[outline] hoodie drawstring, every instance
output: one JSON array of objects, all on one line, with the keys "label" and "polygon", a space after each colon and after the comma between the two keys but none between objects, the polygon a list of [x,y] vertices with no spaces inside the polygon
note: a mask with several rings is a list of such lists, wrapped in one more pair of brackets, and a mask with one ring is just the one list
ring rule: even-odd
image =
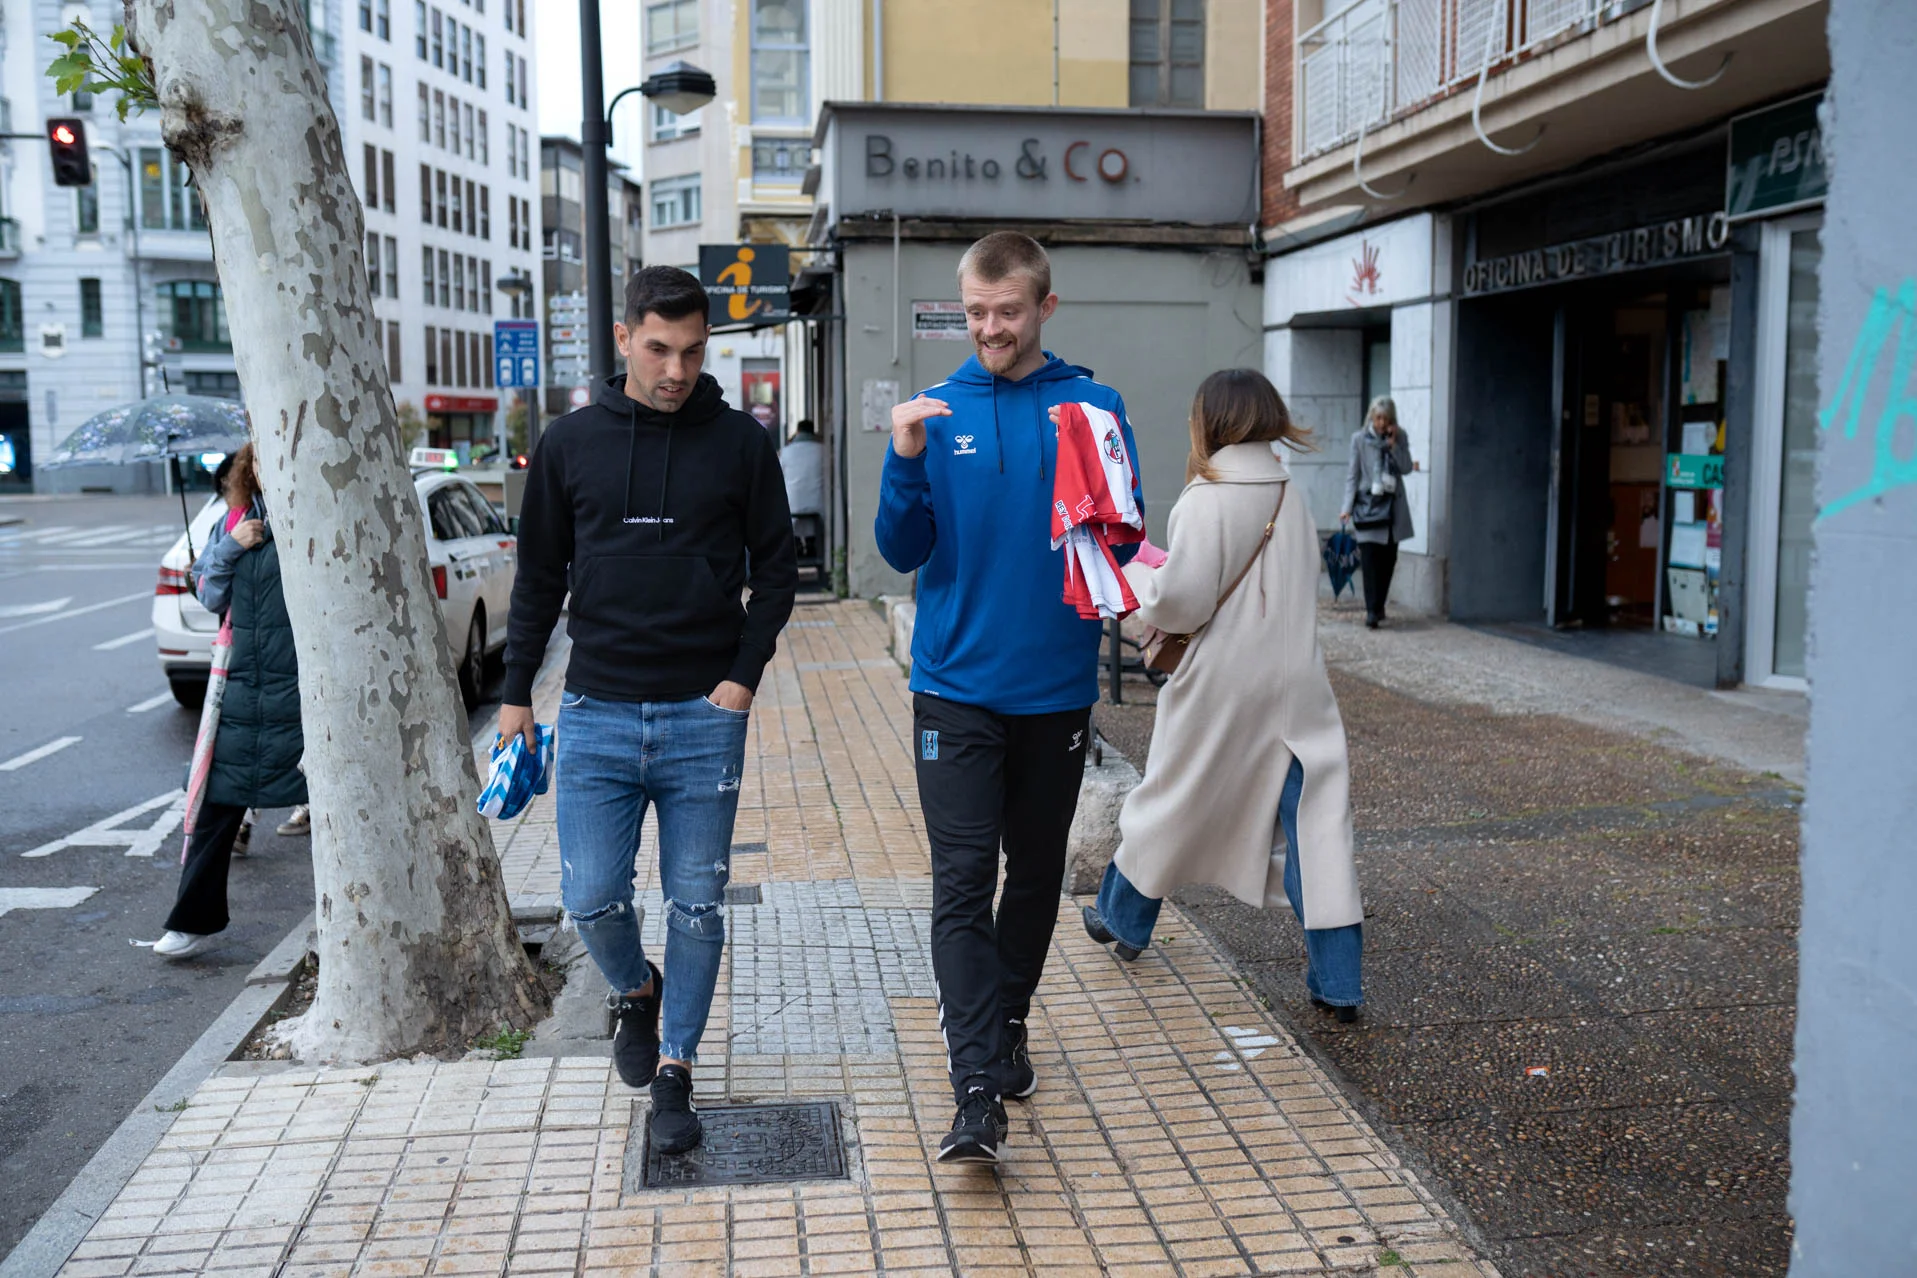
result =
[{"label": "hoodie drawstring", "polygon": [[[631,496],[638,424],[636,405],[629,409],[629,435],[624,494],[622,505],[622,523],[631,523]],[[670,471],[673,431],[669,426],[666,430],[666,448],[655,521],[656,539],[663,543],[664,517]]]},{"label": "hoodie drawstring", "polygon": [[674,431],[668,426],[666,433],[666,445],[657,513],[657,541],[663,542],[664,515],[666,507],[667,489],[669,481],[672,447]]},{"label": "hoodie drawstring", "polygon": [[1004,452],[1002,436],[1002,432],[1000,428],[996,388],[998,380],[996,376],[992,376],[989,384],[991,393],[998,467],[1000,475],[1004,474]]}]

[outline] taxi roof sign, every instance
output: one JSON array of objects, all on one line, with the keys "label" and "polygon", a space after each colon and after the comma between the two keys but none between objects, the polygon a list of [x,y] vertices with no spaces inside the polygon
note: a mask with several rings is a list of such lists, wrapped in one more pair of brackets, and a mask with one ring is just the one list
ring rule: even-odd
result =
[{"label": "taxi roof sign", "polygon": [[417,447],[411,451],[410,465],[415,468],[457,469],[459,462],[458,454],[454,450],[423,447]]}]

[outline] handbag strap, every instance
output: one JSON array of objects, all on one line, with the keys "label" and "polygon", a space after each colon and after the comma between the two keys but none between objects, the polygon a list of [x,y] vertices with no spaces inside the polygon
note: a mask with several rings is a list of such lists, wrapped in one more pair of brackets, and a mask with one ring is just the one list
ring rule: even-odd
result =
[{"label": "handbag strap", "polygon": [[1257,563],[1273,535],[1276,523],[1282,510],[1289,481],[1280,481],[1280,490],[1279,497],[1272,516],[1265,528],[1258,545],[1244,567],[1225,590],[1214,609],[1214,613],[1227,601]]}]

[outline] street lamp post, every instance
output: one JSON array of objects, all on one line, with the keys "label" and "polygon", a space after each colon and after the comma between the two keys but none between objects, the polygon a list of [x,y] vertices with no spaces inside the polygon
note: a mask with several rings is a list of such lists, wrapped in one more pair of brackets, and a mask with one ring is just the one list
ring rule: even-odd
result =
[{"label": "street lamp post", "polygon": [[623,91],[611,104],[606,104],[600,36],[600,6],[597,0],[580,0],[584,230],[588,304],[590,374],[595,384],[614,374],[613,310],[607,153],[611,138],[610,109],[629,93],[638,92],[678,115],[697,109],[716,97],[716,83],[710,74],[679,60],[634,88]]}]

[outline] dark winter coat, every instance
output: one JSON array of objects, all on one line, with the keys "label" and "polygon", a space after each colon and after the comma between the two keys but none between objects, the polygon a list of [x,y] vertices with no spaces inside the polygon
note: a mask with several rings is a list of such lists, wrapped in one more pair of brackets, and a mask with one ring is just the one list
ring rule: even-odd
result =
[{"label": "dark winter coat", "polygon": [[224,532],[209,546],[195,572],[203,574],[200,595],[215,612],[224,604],[234,643],[205,797],[209,802],[239,807],[278,808],[309,802],[305,776],[299,769],[303,748],[297,655],[282,586],[278,548],[268,525],[265,542],[247,551]]}]

